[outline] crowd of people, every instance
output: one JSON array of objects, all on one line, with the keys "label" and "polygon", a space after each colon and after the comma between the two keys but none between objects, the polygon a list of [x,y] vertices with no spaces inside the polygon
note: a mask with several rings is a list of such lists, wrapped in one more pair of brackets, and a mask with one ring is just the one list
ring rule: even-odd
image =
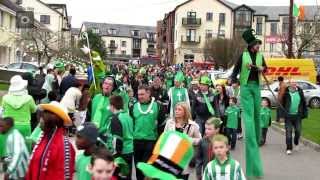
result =
[{"label": "crowd of people", "polygon": [[[242,124],[244,124],[246,151],[246,176],[263,177],[263,170],[258,147],[266,144],[268,128],[271,124],[271,116],[270,103],[266,100],[261,100],[259,86],[261,81],[258,77],[265,67],[263,56],[258,52],[260,43],[256,38],[246,39],[245,33],[244,38],[248,43],[248,49],[244,52],[227,84],[215,84],[208,73],[188,65],[161,66],[157,65],[116,65],[111,67],[109,73],[105,73],[97,85],[101,88],[101,92],[90,93],[94,78],[91,74],[85,83],[81,83],[75,76],[77,72],[74,67],[58,62],[53,68],[33,79],[29,75],[12,77],[8,94],[4,96],[2,101],[3,113],[0,122],[0,144],[5,148],[0,151],[6,179],[25,179],[30,180],[41,179],[69,179],[88,180],[131,179],[135,175],[136,180],[151,179],[189,179],[189,175],[195,171],[197,179],[209,180],[220,179],[246,179],[239,163],[231,157],[231,153],[236,147],[237,141],[243,139]],[[285,120],[287,153],[292,154],[292,130],[295,129],[294,145],[298,145],[301,132],[301,120],[307,116],[307,109],[302,90],[293,82],[288,86],[283,86],[282,108],[278,110]],[[70,140],[75,136],[75,142]],[[135,173],[131,172],[135,167]]]}]

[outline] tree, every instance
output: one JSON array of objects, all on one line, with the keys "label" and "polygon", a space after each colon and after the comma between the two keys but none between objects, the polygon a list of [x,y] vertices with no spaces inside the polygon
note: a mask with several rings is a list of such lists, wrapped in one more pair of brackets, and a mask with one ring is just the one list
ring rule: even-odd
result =
[{"label": "tree", "polygon": [[[102,58],[105,58],[107,54],[106,47],[105,48],[105,43],[99,35],[95,33],[94,34],[92,30],[90,30],[86,33],[88,33],[90,47],[89,47],[90,49],[98,52]],[[79,43],[79,48],[85,46],[83,45],[87,46],[87,41],[85,39],[81,39],[81,41]]]},{"label": "tree", "polygon": [[[320,52],[320,47],[319,49],[320,41],[320,21],[315,18],[314,20],[310,21],[304,21],[298,20],[294,23],[296,23],[295,27],[293,31],[293,40],[294,46],[293,51],[294,57],[299,59],[303,57],[303,54],[307,52],[309,53],[316,52]],[[288,46],[287,42],[283,42],[283,48],[282,50],[286,56],[287,58],[288,56],[288,51],[287,53]]]},{"label": "tree", "polygon": [[214,39],[207,40],[206,45],[205,43],[204,51],[205,59],[208,61],[212,61],[216,64],[216,68],[222,67],[220,68],[226,69],[230,68],[237,60],[241,54],[245,47],[245,43],[239,35],[235,35],[233,39],[218,38]]}]

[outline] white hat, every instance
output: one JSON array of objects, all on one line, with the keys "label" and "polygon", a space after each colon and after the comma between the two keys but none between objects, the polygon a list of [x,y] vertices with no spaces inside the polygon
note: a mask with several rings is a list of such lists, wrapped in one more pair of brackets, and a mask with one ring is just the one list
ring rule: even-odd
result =
[{"label": "white hat", "polygon": [[10,80],[10,86],[8,91],[11,93],[16,93],[25,92],[28,84],[28,81],[23,79],[22,78],[20,75],[17,75],[13,76]]}]

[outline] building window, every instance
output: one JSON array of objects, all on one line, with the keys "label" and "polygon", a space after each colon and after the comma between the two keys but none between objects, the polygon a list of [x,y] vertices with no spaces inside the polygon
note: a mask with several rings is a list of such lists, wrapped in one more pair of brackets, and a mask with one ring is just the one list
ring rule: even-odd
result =
[{"label": "building window", "polygon": [[145,35],[147,35],[147,41],[150,42],[155,42],[155,33],[151,32],[149,32]]},{"label": "building window", "polygon": [[20,5],[24,2],[21,0],[17,0],[16,3],[18,5]]},{"label": "building window", "polygon": [[282,28],[282,33],[283,35],[287,35],[289,31],[289,17],[283,17]]},{"label": "building window", "polygon": [[192,54],[185,54],[184,57],[184,62],[186,63],[190,63],[194,62],[194,55]]},{"label": "building window", "polygon": [[97,34],[101,33],[99,32],[101,31],[97,28],[92,28],[92,33]]},{"label": "building window", "polygon": [[213,31],[211,30],[206,30],[206,37],[207,39],[211,39],[213,36]]},{"label": "building window", "polygon": [[141,49],[141,40],[139,39],[133,39],[133,49]]},{"label": "building window", "polygon": [[110,55],[114,55],[115,54],[115,50],[110,50]]},{"label": "building window", "polygon": [[274,43],[270,43],[270,50],[271,54],[273,51],[274,53],[275,45]]},{"label": "building window", "polygon": [[236,21],[235,19],[235,24],[238,28],[239,27],[246,29],[252,26],[251,25],[252,12],[246,8],[245,9],[244,7],[239,9],[235,12],[236,18],[235,16]]},{"label": "building window", "polygon": [[126,51],[124,50],[122,51],[121,52],[122,55],[126,55]]},{"label": "building window", "polygon": [[4,26],[3,25],[4,18],[3,15],[4,17],[3,13],[4,15],[3,11],[0,10],[0,27]]},{"label": "building window", "polygon": [[126,43],[127,45],[126,41],[122,41],[121,44],[122,47],[126,47]]},{"label": "building window", "polygon": [[224,29],[220,29],[218,33],[218,37],[221,38],[225,38],[225,30]]},{"label": "building window", "polygon": [[139,30],[133,30],[132,33],[132,35],[136,37],[140,36],[140,34]]},{"label": "building window", "polygon": [[206,20],[209,21],[213,21],[213,13],[211,12],[207,12],[206,16]]},{"label": "building window", "polygon": [[220,13],[219,16],[219,25],[220,25],[224,26],[225,24],[225,13]]},{"label": "building window", "polygon": [[196,12],[190,12],[192,11],[188,12],[187,13],[187,18],[196,18]]},{"label": "building window", "polygon": [[115,40],[110,40],[110,44],[111,46],[115,46]]},{"label": "building window", "polygon": [[258,35],[262,35],[262,31],[263,21],[263,17],[257,17],[256,30],[256,34]]},{"label": "building window", "polygon": [[112,35],[116,35],[117,33],[116,29],[111,29],[113,28],[109,29],[108,30],[108,34]]},{"label": "building window", "polygon": [[273,22],[275,23],[271,23],[270,26],[271,30],[270,28],[271,35],[277,35],[277,23]]},{"label": "building window", "polygon": [[50,16],[48,15],[40,15],[40,23],[45,24],[50,24]]},{"label": "building window", "polygon": [[187,40],[187,41],[194,42],[196,39],[196,30],[194,29],[188,29],[187,32],[186,36]]}]

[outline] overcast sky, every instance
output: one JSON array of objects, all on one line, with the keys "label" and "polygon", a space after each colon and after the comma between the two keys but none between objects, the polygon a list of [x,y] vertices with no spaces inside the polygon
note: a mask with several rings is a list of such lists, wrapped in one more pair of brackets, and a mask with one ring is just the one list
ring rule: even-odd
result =
[{"label": "overcast sky", "polygon": [[[156,26],[156,21],[163,18],[164,14],[174,9],[175,6],[187,0],[41,0],[45,2],[56,3],[67,3],[68,16],[72,16],[72,27],[80,27],[83,21],[99,22],[112,23],[127,24],[142,25],[147,25]],[[260,5],[265,5],[266,0],[229,0],[229,1],[237,4]],[[267,0],[268,5],[289,5],[289,0]],[[316,5],[318,1],[320,5],[320,0],[294,0],[299,4],[310,5]]]}]

